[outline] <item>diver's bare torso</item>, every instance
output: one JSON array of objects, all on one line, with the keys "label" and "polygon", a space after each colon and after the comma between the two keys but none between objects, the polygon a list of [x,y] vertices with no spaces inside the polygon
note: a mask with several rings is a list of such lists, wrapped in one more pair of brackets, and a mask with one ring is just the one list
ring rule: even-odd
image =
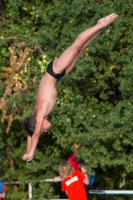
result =
[{"label": "diver's bare torso", "polygon": [[[56,101],[57,93],[55,85],[56,83],[56,79],[46,72],[43,76],[40,82],[37,95],[36,100],[34,111],[34,113],[36,113],[41,109],[45,109],[45,115],[44,117],[48,115],[53,109],[55,105]],[[47,104],[47,109],[46,107]]]}]

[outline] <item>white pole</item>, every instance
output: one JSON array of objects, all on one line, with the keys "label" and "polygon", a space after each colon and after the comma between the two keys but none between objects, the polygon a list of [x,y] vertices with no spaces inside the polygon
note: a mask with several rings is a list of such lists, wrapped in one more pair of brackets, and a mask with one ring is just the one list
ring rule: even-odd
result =
[{"label": "white pole", "polygon": [[90,189],[89,194],[115,194],[128,195],[133,194],[133,190],[91,190]]},{"label": "white pole", "polygon": [[28,183],[29,195],[29,199],[32,199],[32,187],[31,183]]},{"label": "white pole", "polygon": [[[16,181],[13,181],[9,182],[3,182],[6,184],[20,184],[22,182]],[[41,180],[39,181],[50,182],[54,182],[54,180],[55,179],[52,178],[48,179]],[[61,178],[56,178],[56,182],[61,182],[62,181]],[[25,182],[29,184],[29,181],[27,181]]]},{"label": "white pole", "polygon": [[[54,182],[54,179],[45,179],[44,182]],[[56,182],[61,182],[62,181],[61,178],[56,178]]]}]

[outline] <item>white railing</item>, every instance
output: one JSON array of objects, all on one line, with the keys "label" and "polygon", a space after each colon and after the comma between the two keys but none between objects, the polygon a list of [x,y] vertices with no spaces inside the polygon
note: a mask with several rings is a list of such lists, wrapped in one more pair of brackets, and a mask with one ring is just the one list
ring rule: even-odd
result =
[{"label": "white railing", "polygon": [[133,196],[133,190],[91,190],[90,189],[89,194],[111,194],[116,195],[114,194],[123,195],[131,195],[132,194]]},{"label": "white railing", "polygon": [[[29,200],[32,200],[32,184],[28,181],[25,182],[28,183],[28,190],[29,196]],[[20,184],[20,182],[18,181],[12,181],[14,182],[10,181],[12,182],[3,182],[6,184]],[[54,182],[54,179],[45,179],[43,180],[41,181],[43,182]],[[56,182],[61,182],[61,178],[56,178]],[[49,199],[52,200],[69,200],[67,199]]]},{"label": "white railing", "polygon": [[[89,190],[89,194],[91,195],[92,194],[97,194],[101,195],[108,194],[117,195],[115,194],[120,195],[133,195],[133,190]],[[28,183],[29,200],[32,200],[32,184],[28,181],[25,182]],[[19,181],[16,181],[12,182],[5,182],[5,184],[20,184],[20,183]],[[45,179],[41,181],[45,182],[54,182],[54,181],[53,177],[52,179]],[[68,199],[49,199],[52,200],[70,200]],[[61,179],[59,178],[55,180],[57,181],[55,182],[61,182]]]}]

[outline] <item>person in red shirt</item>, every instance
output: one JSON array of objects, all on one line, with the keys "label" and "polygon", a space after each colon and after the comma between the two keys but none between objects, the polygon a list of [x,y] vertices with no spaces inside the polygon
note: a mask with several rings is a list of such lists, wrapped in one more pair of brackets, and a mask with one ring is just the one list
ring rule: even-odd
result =
[{"label": "person in red shirt", "polygon": [[[80,146],[80,144],[76,143],[74,143],[74,147],[75,149],[74,153],[70,155],[67,159],[67,160],[70,164],[72,168],[76,171],[78,171],[82,172],[82,167],[81,169],[79,165],[82,164],[84,164],[84,160],[82,159],[81,158],[79,162],[76,157],[78,149]],[[89,188],[94,184],[96,177],[95,171],[92,169],[93,175],[89,175],[88,177],[89,181],[89,184],[85,185],[87,184],[84,185],[86,189]],[[58,177],[54,177],[54,182],[58,182],[56,181],[60,180],[61,177],[57,176]]]},{"label": "person in red shirt", "polygon": [[7,189],[5,185],[3,183],[3,190],[1,194],[0,192],[0,200],[3,200],[4,199],[6,195],[6,191]]},{"label": "person in red shirt", "polygon": [[72,167],[70,163],[67,160],[60,165],[59,170],[60,177],[62,178],[62,191],[66,192],[67,197],[68,195],[69,200],[87,200],[86,192],[84,186],[84,184],[89,184],[89,180],[87,174],[86,175],[86,170],[83,166],[82,168],[82,172],[78,171],[80,170],[75,171]]},{"label": "person in red shirt", "polygon": [[[75,149],[74,153],[69,156],[66,161],[68,161],[71,165],[74,170],[77,171],[77,170],[81,171],[79,167],[79,163],[76,158],[77,149],[78,149],[80,145],[76,143],[74,143],[74,147]],[[58,182],[56,181],[62,177],[58,176],[56,176],[58,177],[54,177],[54,182]]]},{"label": "person in red shirt", "polygon": [[[74,143],[74,147],[75,149],[74,153],[70,155],[67,159],[67,161],[71,164],[72,168],[74,168],[75,171],[80,170],[78,171],[82,171],[80,167],[79,168],[80,164],[85,164],[85,161],[82,159],[81,159],[78,161],[76,157],[78,149],[80,146],[80,144],[76,143]],[[96,175],[94,169],[91,169],[91,170],[93,174],[94,175],[90,175],[88,176],[89,182],[89,183],[87,186],[85,183],[85,186],[84,184],[85,188],[89,188],[94,184],[96,177]],[[55,181],[56,183],[56,178]]]},{"label": "person in red shirt", "polygon": [[76,157],[78,148],[80,147],[80,144],[76,143],[74,143],[74,147],[75,149],[74,153],[70,155],[67,159],[67,160],[71,165],[73,169],[74,167],[75,171],[77,170],[80,170],[81,171],[79,167],[80,162],[77,161]]}]

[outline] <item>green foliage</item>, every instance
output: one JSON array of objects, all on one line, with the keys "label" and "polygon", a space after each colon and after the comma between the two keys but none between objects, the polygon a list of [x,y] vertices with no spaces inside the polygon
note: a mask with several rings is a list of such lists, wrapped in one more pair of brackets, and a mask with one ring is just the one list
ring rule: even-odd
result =
[{"label": "green foliage", "polygon": [[[33,199],[66,197],[60,191],[60,183],[44,183],[44,178],[52,178],[58,174],[58,165],[72,153],[73,149],[73,144],[75,141],[81,144],[77,157],[85,159],[85,165],[89,173],[92,166],[96,170],[97,176],[96,182],[91,189],[132,189],[133,183],[132,179],[133,169],[133,141],[132,137],[133,127],[132,113],[133,107],[133,86],[132,82],[133,76],[133,72],[132,45],[133,47],[132,32],[133,28],[132,21],[132,13],[133,9],[131,0],[124,1],[110,0],[80,0],[67,0],[63,1],[59,0],[32,0],[28,1],[24,0],[4,0],[0,2],[0,60],[0,99],[4,96],[7,86],[9,89],[12,83],[12,90],[4,97],[6,104],[0,104],[0,120],[5,115],[4,121],[0,121],[0,178],[5,181],[20,181],[20,185],[7,185],[8,190],[7,199],[24,199],[28,198],[28,187],[27,180],[31,182],[33,187]],[[26,163],[21,159],[26,147],[26,135],[21,129],[21,120],[32,112],[38,85],[41,78],[46,69],[48,62],[59,56],[66,48],[70,46],[79,33],[95,24],[98,19],[112,12],[116,12],[119,16],[115,23],[109,27],[89,45],[78,61],[74,70],[57,84],[58,95],[56,107],[49,118],[52,124],[52,129],[41,137],[35,155],[35,159],[30,163]],[[26,47],[29,51],[19,68],[14,68],[20,64]],[[115,200],[128,199],[125,197],[107,196],[107,200],[111,199]],[[13,56],[16,56],[11,72],[11,61],[13,61]],[[91,199],[103,199],[103,196],[96,196]],[[6,132],[8,125],[11,129],[7,135]],[[12,123],[9,119],[10,114],[13,120]],[[14,48],[14,54],[10,53]]]}]

